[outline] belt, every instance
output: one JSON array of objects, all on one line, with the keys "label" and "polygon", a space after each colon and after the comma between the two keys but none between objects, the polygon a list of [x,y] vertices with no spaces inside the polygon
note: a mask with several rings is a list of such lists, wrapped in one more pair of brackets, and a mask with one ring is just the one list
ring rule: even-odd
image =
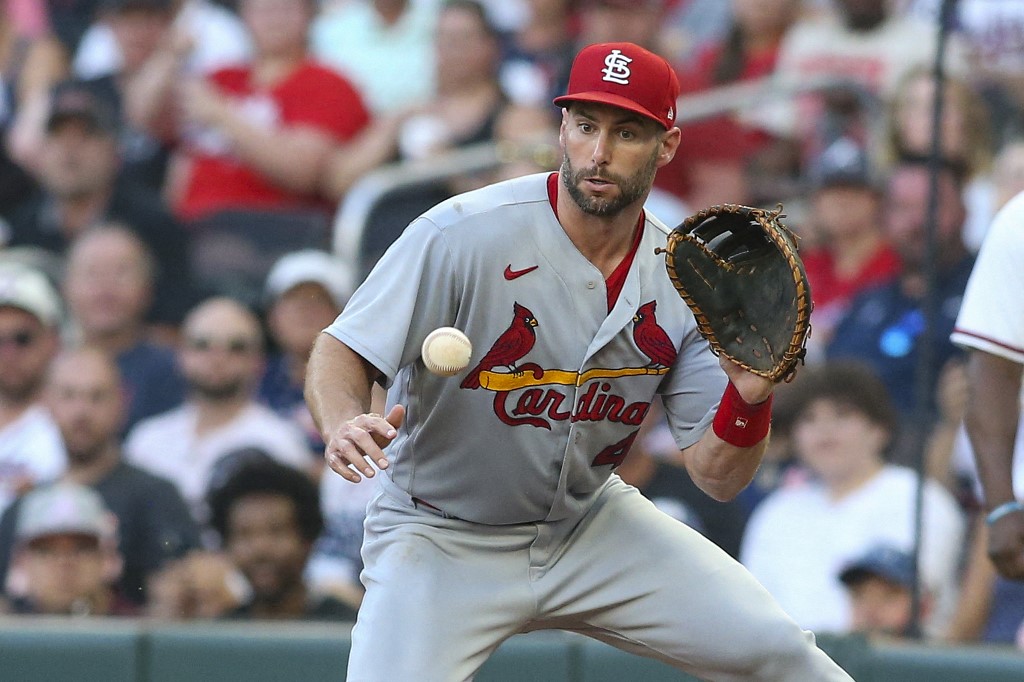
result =
[{"label": "belt", "polygon": [[441,517],[448,519],[457,519],[457,517],[451,515],[439,508],[417,497],[412,497],[411,499],[414,505],[418,508],[423,507]]}]

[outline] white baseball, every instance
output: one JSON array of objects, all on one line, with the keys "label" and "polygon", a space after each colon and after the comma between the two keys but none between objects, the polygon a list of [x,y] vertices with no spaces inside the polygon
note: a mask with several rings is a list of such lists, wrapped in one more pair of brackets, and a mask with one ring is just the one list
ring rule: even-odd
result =
[{"label": "white baseball", "polygon": [[472,352],[472,345],[468,337],[461,331],[453,327],[441,327],[429,333],[422,344],[421,355],[424,363],[428,370],[435,374],[448,377],[456,374],[466,368],[470,361]]}]

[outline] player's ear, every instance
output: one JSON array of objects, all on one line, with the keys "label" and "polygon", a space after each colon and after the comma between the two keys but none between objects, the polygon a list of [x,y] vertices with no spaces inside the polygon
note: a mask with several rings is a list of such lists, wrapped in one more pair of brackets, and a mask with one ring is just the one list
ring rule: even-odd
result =
[{"label": "player's ear", "polygon": [[668,164],[674,157],[678,150],[681,139],[681,130],[677,127],[674,127],[662,133],[660,140],[660,147],[658,155],[658,168],[662,167]]}]

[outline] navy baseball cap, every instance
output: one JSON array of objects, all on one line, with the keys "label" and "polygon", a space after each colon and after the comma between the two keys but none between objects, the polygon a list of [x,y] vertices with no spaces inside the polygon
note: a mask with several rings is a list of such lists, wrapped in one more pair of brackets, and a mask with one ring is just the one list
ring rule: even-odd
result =
[{"label": "navy baseball cap", "polygon": [[674,70],[664,58],[633,43],[622,42],[592,44],[582,49],[574,60],[566,94],[553,99],[553,104],[564,107],[573,102],[595,102],[619,107],[652,119],[668,130],[675,125],[677,100],[680,93],[680,86]]},{"label": "navy baseball cap", "polygon": [[873,548],[857,559],[847,564],[842,570],[839,576],[840,581],[845,585],[852,586],[870,577],[880,577],[893,583],[907,587],[912,587],[914,578],[913,556],[909,553],[889,545],[880,545]]},{"label": "navy baseball cap", "polygon": [[840,137],[827,146],[811,164],[810,177],[811,184],[816,191],[829,187],[860,187],[876,190],[880,189],[880,184],[867,151],[864,146],[847,137]]},{"label": "navy baseball cap", "polygon": [[68,80],[53,87],[51,105],[46,124],[46,131],[51,132],[67,120],[82,120],[95,131],[113,135],[119,130],[120,121],[115,103],[111,101],[100,91],[99,87],[83,81]]}]

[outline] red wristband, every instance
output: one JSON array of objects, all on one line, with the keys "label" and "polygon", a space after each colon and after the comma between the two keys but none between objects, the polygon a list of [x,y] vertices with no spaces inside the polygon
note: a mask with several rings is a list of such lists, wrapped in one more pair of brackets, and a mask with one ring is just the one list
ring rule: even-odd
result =
[{"label": "red wristband", "polygon": [[756,445],[768,435],[771,418],[772,395],[762,402],[755,404],[749,404],[742,397],[731,381],[730,381],[723,395],[713,422],[714,433],[722,440],[737,447],[746,448]]}]

